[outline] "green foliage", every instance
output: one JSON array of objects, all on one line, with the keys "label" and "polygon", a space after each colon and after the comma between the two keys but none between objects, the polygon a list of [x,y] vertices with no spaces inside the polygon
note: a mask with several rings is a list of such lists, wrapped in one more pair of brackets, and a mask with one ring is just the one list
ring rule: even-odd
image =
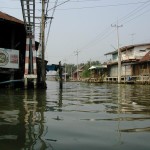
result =
[{"label": "green foliage", "polygon": [[90,77],[90,70],[86,69],[85,68],[81,75],[82,78],[85,78]]},{"label": "green foliage", "polygon": [[[84,69],[81,75],[82,78],[85,78],[90,77],[90,70],[87,70],[91,67],[89,66],[96,65],[100,65],[101,64],[100,61],[87,61],[87,63],[82,63],[78,65],[79,69],[81,66],[84,66]],[[72,72],[76,71],[77,67],[75,64],[65,64],[67,63],[63,64],[64,68],[63,67],[63,72],[65,72],[65,68],[66,66],[66,71],[70,76],[72,73]]]},{"label": "green foliage", "polygon": [[70,76],[71,74],[75,69],[76,71],[76,66],[73,64],[63,64],[64,68],[63,67],[63,72],[65,72],[65,66],[66,68],[66,74],[67,72]]}]

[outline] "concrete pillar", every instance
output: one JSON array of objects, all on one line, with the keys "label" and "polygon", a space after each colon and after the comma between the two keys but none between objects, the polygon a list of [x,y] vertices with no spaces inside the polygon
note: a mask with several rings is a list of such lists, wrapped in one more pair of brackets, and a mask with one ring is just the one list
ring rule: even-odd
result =
[{"label": "concrete pillar", "polygon": [[35,78],[33,82],[34,82],[34,89],[36,89],[37,85],[37,79]]},{"label": "concrete pillar", "polygon": [[28,79],[26,77],[24,80],[24,88],[27,89],[27,85]]}]

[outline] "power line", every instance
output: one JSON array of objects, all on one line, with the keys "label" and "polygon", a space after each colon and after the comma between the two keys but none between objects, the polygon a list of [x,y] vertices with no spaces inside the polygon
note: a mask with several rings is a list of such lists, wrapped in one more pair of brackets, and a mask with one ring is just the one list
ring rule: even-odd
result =
[{"label": "power line", "polygon": [[[144,4],[146,4],[144,3],[148,1],[140,1],[140,2],[125,3],[112,4],[106,5],[93,6],[85,7],[72,8],[60,9],[57,10],[66,10],[81,9],[88,9],[92,8],[107,7],[116,7],[120,6],[133,5],[143,3]],[[65,3],[70,1],[71,2],[73,1],[68,0],[66,1],[65,1],[57,5],[56,7],[63,5]],[[18,8],[4,7],[0,7],[0,8],[13,9],[20,9],[22,8]],[[48,10],[47,11],[47,12],[54,9],[54,7],[53,7]],[[49,0],[48,1],[50,4]],[[77,0],[76,2],[78,2]]]},{"label": "power line", "polygon": [[147,10],[140,14],[129,20],[123,23],[124,24],[125,24],[141,16],[150,11],[150,9],[148,10]]},{"label": "power line", "polygon": [[[70,3],[80,3],[85,2],[83,3],[88,2],[86,3],[91,2],[89,3],[94,2],[100,2],[105,1],[106,3],[106,0],[70,0]],[[138,3],[145,2],[143,1],[138,1],[140,2],[136,2]],[[53,3],[55,2],[51,2],[49,3]],[[62,1],[60,2],[65,2],[63,1]]]},{"label": "power line", "polygon": [[[144,6],[146,5],[144,4],[146,4],[150,1],[146,1],[142,2],[135,3],[138,4],[142,3],[142,5],[139,5],[141,6],[137,8],[132,11],[124,17],[123,17],[119,20],[124,21],[128,19],[129,19],[129,16],[131,19],[132,16],[138,13],[146,7],[149,5]],[[90,42],[90,45],[93,41],[93,43],[97,41],[98,39],[100,43],[100,40],[102,40],[106,38],[113,32],[115,31],[113,30],[114,31],[110,30],[112,31],[111,33],[108,29],[110,28],[106,28],[106,30],[104,30],[108,32],[104,32],[103,32],[98,35],[95,39]],[[82,49],[89,46],[89,44],[86,44],[88,45],[81,48]],[[130,20],[126,22],[124,23],[126,23],[130,21],[132,20]],[[99,37],[101,36],[101,37],[99,40],[98,37]],[[50,9],[51,11],[54,7]],[[135,17],[136,19],[139,15]],[[59,6],[58,4],[57,6]],[[110,5],[109,6],[110,8]]]},{"label": "power line", "polygon": [[[91,46],[94,42],[99,41],[100,42],[106,38],[113,32],[115,31],[113,30],[109,30],[110,27],[107,27],[103,32],[99,34],[96,38],[86,45],[84,47],[80,48],[80,51],[86,48],[87,47]],[[139,12],[139,11],[145,8],[146,7],[142,7],[142,8],[140,7],[143,6],[143,4],[141,6],[135,9],[132,11],[133,12],[135,12],[135,10]],[[140,16],[145,13],[145,12],[137,16],[131,20],[129,20],[128,22],[124,22],[126,23],[130,22],[129,21],[131,21],[139,16]],[[122,19],[124,18],[130,14],[131,14],[131,12],[130,13],[126,15],[126,16],[121,18],[120,20],[124,20]],[[146,3],[150,2],[150,1],[146,1]],[[99,40],[98,37],[99,37],[101,36],[101,37]],[[136,13],[132,13],[133,14],[131,16],[135,14]],[[138,9],[140,8],[140,10]],[[109,32],[110,31],[112,32]]]},{"label": "power line", "polygon": [[[120,19],[119,18],[119,22],[126,20],[124,19],[129,19],[129,17],[133,16],[135,14],[140,12],[138,11],[140,11],[146,7],[150,5],[146,3],[149,3],[150,1],[150,0],[149,0],[147,1],[143,4],[138,7],[129,13],[125,16]],[[146,5],[146,6],[145,7],[145,5]]]},{"label": "power line", "polygon": [[78,49],[77,51],[76,49],[75,54],[77,57],[77,79],[79,82],[79,73],[78,60],[78,55],[80,51]]},{"label": "power line", "polygon": [[46,14],[47,13],[49,12],[47,11],[53,10],[51,18],[49,25],[48,33],[46,41],[46,47],[47,45],[47,44],[49,36],[51,26],[53,17],[55,12],[56,8],[57,7],[64,4],[65,3],[69,2],[70,0],[65,1],[58,5],[57,6],[58,0],[56,0],[55,3],[54,7],[48,10],[47,8]]},{"label": "power line", "polygon": [[[110,26],[108,27],[95,38],[90,42],[88,44],[81,48],[79,49],[84,49],[89,46],[93,44],[94,42],[95,44],[97,40],[98,41],[100,42],[109,36],[114,30],[113,31],[108,29],[110,29]],[[125,16],[120,19],[119,20],[120,23],[120,20],[123,21],[127,18],[128,20],[127,16],[131,15],[130,16],[130,17],[136,13],[134,12],[137,12],[138,10],[138,12],[143,9],[147,6],[149,5],[147,5],[143,7],[142,6],[148,3],[149,2],[150,2],[149,0],[147,1],[143,4],[139,6],[141,7],[138,7],[129,13]],[[134,19],[136,19],[134,18],[133,19],[128,21],[124,23],[124,24],[128,22],[133,20]],[[101,37],[99,40],[100,35]],[[142,12],[141,16],[143,14]]]},{"label": "power line", "polygon": [[72,8],[60,9],[57,10],[73,10],[77,9],[79,10],[82,9],[80,10],[85,9],[90,9],[94,8],[107,7],[114,7],[123,6],[132,5],[141,4],[142,2],[142,4],[148,1],[143,1],[145,2],[142,1],[140,2],[136,2],[128,3],[124,3],[112,4],[104,5],[92,6],[82,7],[78,7],[74,8],[76,7]]},{"label": "power line", "polygon": [[47,0],[47,4],[46,11],[46,16],[47,16],[49,3],[49,0]]},{"label": "power line", "polygon": [[[96,36],[96,38],[95,38],[90,42],[86,45],[80,48],[81,50],[86,48],[87,47],[94,45],[92,44],[95,43],[97,42],[95,41],[99,41],[100,42],[106,38],[113,32],[115,31],[113,30],[114,31],[110,30],[109,31],[110,27],[107,27],[104,31]],[[138,10],[138,12],[146,7],[142,7],[142,8],[140,7],[144,5],[149,2],[150,2],[150,1],[147,1],[139,7],[135,9],[131,12],[119,20],[125,20],[126,17],[130,15],[131,15],[131,16],[135,14],[135,10],[137,12]],[[98,37],[100,37],[101,36],[100,40]]]},{"label": "power line", "polygon": [[70,1],[71,0],[67,0],[55,6],[48,10],[48,11],[52,10],[57,7],[62,5]]},{"label": "power line", "polygon": [[[58,0],[56,0],[55,3],[54,7],[51,18],[49,25],[48,32],[46,40],[46,44],[45,46],[46,48],[47,44],[49,36],[51,26],[53,17],[55,12]],[[47,11],[48,13],[48,10]]]}]

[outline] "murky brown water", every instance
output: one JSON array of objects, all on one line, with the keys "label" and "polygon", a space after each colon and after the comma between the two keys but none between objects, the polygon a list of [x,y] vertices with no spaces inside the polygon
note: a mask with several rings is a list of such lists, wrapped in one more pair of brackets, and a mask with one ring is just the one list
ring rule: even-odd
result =
[{"label": "murky brown water", "polygon": [[19,150],[23,149],[28,150],[101,150],[99,149],[106,150],[150,150],[150,145],[150,85],[128,85],[104,84],[70,83],[64,83],[63,90],[59,90],[59,82],[53,82],[47,81],[48,90],[31,90],[27,91],[19,90],[5,90],[0,89],[0,150]]}]

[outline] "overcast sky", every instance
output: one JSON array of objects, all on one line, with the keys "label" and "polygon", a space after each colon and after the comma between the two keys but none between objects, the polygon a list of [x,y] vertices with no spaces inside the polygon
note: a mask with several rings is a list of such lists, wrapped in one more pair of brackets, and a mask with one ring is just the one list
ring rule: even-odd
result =
[{"label": "overcast sky", "polygon": [[[105,53],[113,51],[117,48],[117,35],[116,28],[110,25],[117,25],[117,19],[118,21],[118,26],[123,26],[118,28],[119,30],[119,35],[120,47],[133,44],[147,43],[150,42],[150,0],[70,0],[62,5],[58,6],[55,11],[53,20],[51,26],[47,45],[46,50],[45,57],[49,62],[49,64],[58,64],[59,61],[77,64],[77,59],[76,52],[78,51],[78,63],[84,63],[91,60],[94,61],[98,60],[103,62],[110,58],[104,56]],[[3,12],[13,16],[22,20],[22,14],[20,0],[1,0],[0,10]],[[50,0],[49,7],[48,16],[51,17],[53,9],[55,2],[54,0]],[[37,16],[41,13],[40,9],[41,5],[39,2],[41,0],[35,0],[37,6],[38,4]],[[49,26],[49,20],[46,27],[46,36],[48,35],[47,31]],[[65,1],[66,0],[58,0],[58,5]],[[38,37],[36,34],[36,38]]]}]

